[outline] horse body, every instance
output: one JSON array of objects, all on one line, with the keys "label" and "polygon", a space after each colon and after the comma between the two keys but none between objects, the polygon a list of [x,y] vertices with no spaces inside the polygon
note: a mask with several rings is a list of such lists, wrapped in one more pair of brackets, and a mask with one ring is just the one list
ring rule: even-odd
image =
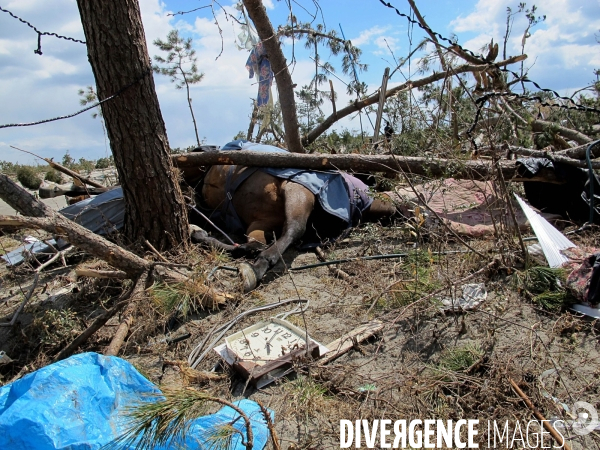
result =
[{"label": "horse body", "polygon": [[[259,170],[254,172],[237,187],[234,192],[227,192],[227,186],[235,185],[237,177],[242,177],[245,167],[224,165],[211,167],[205,176],[201,191],[204,205],[210,210],[220,210],[224,212],[229,208],[233,209],[245,227],[246,249],[262,248],[273,241],[269,247],[261,251],[253,263],[243,263],[240,267],[245,291],[252,290],[268,270],[274,266],[286,249],[305,234],[309,220],[317,202],[314,194],[301,184],[276,177]],[[362,217],[364,221],[374,220],[393,215],[396,211],[392,202],[375,198],[368,210],[364,211]],[[233,246],[221,245],[221,248],[232,250]]]}]

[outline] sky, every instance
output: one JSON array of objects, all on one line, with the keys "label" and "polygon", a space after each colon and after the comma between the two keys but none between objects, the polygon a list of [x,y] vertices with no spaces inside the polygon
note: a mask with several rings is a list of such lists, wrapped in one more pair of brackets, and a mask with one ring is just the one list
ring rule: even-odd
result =
[{"label": "sky", "polygon": [[[249,51],[237,49],[236,41],[241,28],[230,16],[240,17],[233,1],[139,0],[150,57],[161,53],[153,43],[158,38],[164,39],[170,30],[178,29],[183,36],[192,38],[203,80],[192,87],[191,94],[200,137],[206,144],[223,145],[239,132],[247,129],[257,86],[244,67]],[[95,84],[85,45],[48,36],[42,36],[42,55],[36,55],[37,34],[30,28],[0,10],[0,125],[31,122],[71,114],[81,109],[78,90]],[[545,0],[537,5],[537,16],[546,15],[546,20],[532,28],[525,43],[526,63],[529,77],[543,87],[556,90],[562,95],[570,95],[594,81],[594,70],[600,68],[600,0]],[[369,86],[369,93],[376,92],[386,66],[394,69],[396,60],[407,56],[427,34],[376,0],[296,0],[291,2],[293,14],[302,22],[311,21],[313,16],[329,30],[343,31],[345,37],[362,50],[362,62],[368,64],[368,70],[357,77]],[[110,148],[100,120],[89,111],[72,118],[34,126],[0,128],[0,160],[30,164],[36,164],[36,158],[13,149],[17,147],[60,161],[67,151],[74,158],[96,159],[110,155]],[[460,45],[477,53],[492,39],[502,45],[506,27],[507,8],[517,11],[519,1],[508,0],[416,0],[417,6],[431,28],[443,36],[456,39]],[[85,40],[75,0],[0,0],[0,6],[29,22],[40,30]],[[155,84],[171,148],[195,145],[195,136],[184,90],[177,90],[167,77],[155,73]],[[314,71],[314,64],[301,42],[284,39],[283,50],[289,62],[293,80],[299,87],[309,83]],[[320,49],[321,58],[335,66],[337,78],[332,76],[339,109],[351,100],[344,90],[349,77],[341,73],[341,58],[329,55],[327,49]],[[509,56],[520,54],[526,19],[523,13],[515,17],[506,50]],[[290,14],[287,1],[263,0],[274,27],[285,24]],[[389,82],[388,87],[423,76],[416,71],[421,54],[417,53]],[[392,4],[402,13],[411,14],[407,0],[392,0]],[[360,129],[358,118],[337,123],[337,128]],[[213,6],[187,14],[173,14],[208,5]],[[371,125],[363,118],[366,134],[372,133]],[[326,104],[323,110],[327,116],[332,109]]]}]

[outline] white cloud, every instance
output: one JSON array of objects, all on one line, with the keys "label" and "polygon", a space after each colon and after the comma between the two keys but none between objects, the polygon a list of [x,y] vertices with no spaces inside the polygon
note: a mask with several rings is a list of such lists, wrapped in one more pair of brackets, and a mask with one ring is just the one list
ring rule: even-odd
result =
[{"label": "white cloud", "polygon": [[[250,79],[244,66],[249,52],[237,50],[235,43],[240,25],[228,19],[222,9],[215,10],[222,37],[213,17],[203,18],[195,15],[171,16],[167,0],[139,0],[150,57],[159,52],[151,43],[157,38],[165,38],[169,30],[178,27],[184,36],[193,37],[200,70],[206,74],[203,81],[191,89],[200,137],[206,136],[210,143],[222,145],[240,130],[247,129],[251,100],[257,93],[256,80]],[[0,41],[0,124],[26,122],[72,113],[80,108],[77,89],[94,84],[85,46],[48,36],[42,38],[43,57],[32,53],[37,45],[37,33],[3,12],[0,17],[2,35]],[[532,65],[529,76],[544,86],[561,91],[582,87],[593,78],[593,69],[600,67],[600,51],[594,35],[600,28],[599,0],[548,0],[539,5],[539,14],[548,14],[547,22],[534,28],[524,50],[530,57],[525,67]],[[6,145],[22,146],[45,156],[59,158],[69,149],[74,157],[95,158],[105,156],[105,142],[100,123],[87,112],[74,118],[33,127],[0,129],[0,159],[16,158]],[[347,36],[354,35],[352,43],[365,49],[362,60],[372,65],[369,72],[360,75],[362,81],[369,83],[372,92],[379,86],[384,57],[389,54],[386,43],[400,58],[400,49],[409,47],[403,32],[404,22],[388,21],[379,14],[375,22],[365,20],[373,17],[371,6],[355,13],[357,18],[365,18],[364,30],[348,25]],[[519,0],[480,0],[472,11],[450,21],[450,30],[459,34],[459,44],[476,51],[493,39],[502,45],[507,5],[515,10]],[[83,33],[75,0],[12,0],[3,6],[43,30],[83,39]],[[174,148],[194,144],[195,138],[184,91],[177,91],[165,76],[154,75],[155,83],[170,142]],[[295,51],[298,61],[291,66],[293,80],[299,87],[308,83],[314,74],[314,66],[301,42],[295,41]],[[519,53],[525,19],[520,15],[515,21],[507,52],[512,55]],[[284,5],[268,0],[264,2],[270,14],[284,22],[287,15]],[[332,79],[338,96],[337,108],[342,109],[350,99],[345,92],[345,86],[333,76],[327,76]],[[358,123],[345,119],[337,127],[358,128]],[[292,47],[284,41],[284,52],[291,63]],[[338,66],[339,58],[329,58],[324,53],[320,56]],[[411,63],[414,69],[421,55],[415,55]],[[327,115],[332,109],[327,101],[323,107]],[[232,6],[224,6],[227,11],[237,15]],[[363,116],[365,131],[371,126]]]},{"label": "white cloud", "polygon": [[389,27],[374,26],[361,32],[358,37],[350,39],[353,45],[359,47],[362,45],[367,45],[371,43],[374,37],[379,36],[388,31]]},{"label": "white cloud", "polygon": [[375,54],[391,56],[389,51],[396,52],[400,47],[399,43],[399,39],[389,36],[379,36],[373,41],[379,50],[375,51]]},{"label": "white cloud", "polygon": [[[542,86],[558,90],[563,89],[567,86],[578,87],[584,86],[591,77],[593,70],[598,67],[600,50],[594,36],[600,28],[600,1],[583,2],[576,0],[548,0],[538,5],[536,16],[546,15],[546,20],[530,29],[530,35],[525,42],[525,52],[528,56],[524,67],[530,67],[529,77],[537,81],[546,78],[553,83]],[[480,0],[471,14],[459,17],[451,22],[451,26],[456,33],[475,33],[475,36],[460,44],[476,53],[493,38],[502,49],[506,27],[506,7],[511,6],[513,14],[518,8],[518,1],[492,0]],[[527,27],[527,20],[524,13],[515,14],[510,37],[507,43],[507,56],[521,54],[523,34]],[[503,58],[501,49],[499,59]]]}]

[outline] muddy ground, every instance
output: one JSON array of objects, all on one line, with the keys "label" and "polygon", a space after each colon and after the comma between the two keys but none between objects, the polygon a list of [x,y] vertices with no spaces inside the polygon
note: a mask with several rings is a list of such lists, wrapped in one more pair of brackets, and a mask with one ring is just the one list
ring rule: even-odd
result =
[{"label": "muddy ground", "polygon": [[[149,290],[120,356],[133,363],[145,376],[163,388],[184,386],[189,382],[183,362],[212,329],[250,308],[291,298],[310,300],[305,312],[287,317],[290,322],[307,329],[311,337],[324,344],[376,318],[385,324],[382,332],[325,366],[315,362],[298,367],[297,373],[259,390],[251,388],[242,377],[223,365],[211,351],[196,369],[221,373],[223,378],[191,385],[231,401],[245,397],[260,401],[275,412],[275,426],[283,449],[339,449],[340,419],[479,419],[482,432],[488,420],[525,423],[535,418],[511,387],[509,378],[515,381],[547,419],[571,420],[559,403],[589,402],[600,410],[600,350],[595,323],[570,313],[566,307],[550,311],[534,301],[513,281],[523,267],[516,241],[509,237],[468,241],[480,255],[469,251],[440,256],[438,252],[466,250],[441,231],[417,239],[403,223],[389,227],[365,225],[326,251],[328,259],[407,252],[407,257],[383,260],[366,260],[335,265],[351,276],[348,281],[337,278],[326,266],[295,272],[285,269],[318,262],[315,253],[292,250],[256,290],[243,296],[236,273],[220,270],[206,280],[213,267],[237,263],[225,255],[197,247],[187,255],[165,255],[172,261],[193,264],[193,279],[235,294],[235,301],[215,311],[192,311],[186,318],[175,312],[156,291]],[[0,367],[0,384],[8,383],[47,364],[101,313],[115,304],[128,281],[75,278],[74,267],[109,268],[103,263],[75,251],[66,258],[67,268],[59,261],[43,271],[32,299],[12,327],[0,327],[0,347],[13,361]],[[450,289],[443,289],[498,259],[498,266],[475,277],[469,283],[484,282],[489,297],[473,311],[457,313],[441,312],[439,299],[450,295]],[[35,261],[12,269],[1,263],[0,322],[8,322],[32,283]],[[115,316],[77,351],[102,352],[109,343],[122,317]],[[231,329],[232,333],[261,320],[293,309],[295,305],[289,305],[246,317]],[[600,436],[593,433],[583,438],[562,429],[572,448],[600,448]],[[24,230],[1,237],[2,250],[9,251],[28,233],[44,237],[37,231]],[[575,242],[599,247],[598,233],[590,232],[574,237]],[[487,435],[480,437],[481,447],[487,447]],[[190,335],[187,339],[172,343],[173,338]],[[519,440],[513,448],[523,448]]]}]

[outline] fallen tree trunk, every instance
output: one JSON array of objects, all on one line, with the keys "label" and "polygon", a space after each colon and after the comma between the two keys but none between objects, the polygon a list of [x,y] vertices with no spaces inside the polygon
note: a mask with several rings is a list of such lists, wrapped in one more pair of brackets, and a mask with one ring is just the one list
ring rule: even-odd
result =
[{"label": "fallen tree trunk", "polygon": [[41,229],[63,238],[75,246],[105,261],[114,267],[126,273],[130,277],[137,277],[152,267],[151,263],[107,240],[76,223],[53,211],[51,216],[45,217],[10,216],[0,215],[0,226],[16,226]]},{"label": "fallen tree trunk", "polygon": [[[541,158],[545,158],[555,162],[582,168],[587,168],[588,166],[586,160],[573,159],[566,155],[563,151],[559,152],[553,152],[545,150],[537,150],[514,146],[509,146],[508,149],[512,153],[524,156]],[[600,161],[591,161],[592,169],[600,169]]]},{"label": "fallen tree trunk", "polygon": [[151,268],[151,263],[107,240],[91,232],[87,229],[56,212],[35,198],[8,177],[0,173],[0,197],[12,207],[25,216],[0,216],[0,226],[12,226],[29,227],[43,229],[56,235],[65,237],[68,242],[93,255],[108,262],[112,266],[121,270],[130,276],[137,277]]},{"label": "fallen tree trunk", "polygon": [[15,183],[7,176],[3,174],[0,174],[0,196],[7,204],[18,212],[24,215],[34,217],[42,217],[47,216],[53,211],[48,206],[32,197],[29,193]]},{"label": "fallen tree trunk", "polygon": [[532,131],[537,132],[551,131],[555,130],[567,139],[571,139],[579,144],[587,144],[593,142],[593,139],[586,135],[576,130],[564,127],[554,122],[549,122],[537,119],[531,122],[531,127]]},{"label": "fallen tree trunk", "polygon": [[[283,168],[290,167],[302,169],[323,170],[335,169],[358,172],[383,172],[394,173],[400,171],[420,175],[435,177],[453,177],[459,179],[468,179],[483,180],[495,176],[496,170],[492,162],[488,160],[455,160],[420,157],[385,155],[339,154],[315,154],[275,153],[242,151],[223,151],[219,152],[193,153],[174,155],[173,160],[175,166],[181,169],[192,168],[205,165],[226,165],[235,164],[249,166]],[[521,180],[517,174],[515,161],[500,161],[499,165],[505,180]],[[546,170],[538,178],[550,182],[555,182],[556,178],[552,172]]]}]

